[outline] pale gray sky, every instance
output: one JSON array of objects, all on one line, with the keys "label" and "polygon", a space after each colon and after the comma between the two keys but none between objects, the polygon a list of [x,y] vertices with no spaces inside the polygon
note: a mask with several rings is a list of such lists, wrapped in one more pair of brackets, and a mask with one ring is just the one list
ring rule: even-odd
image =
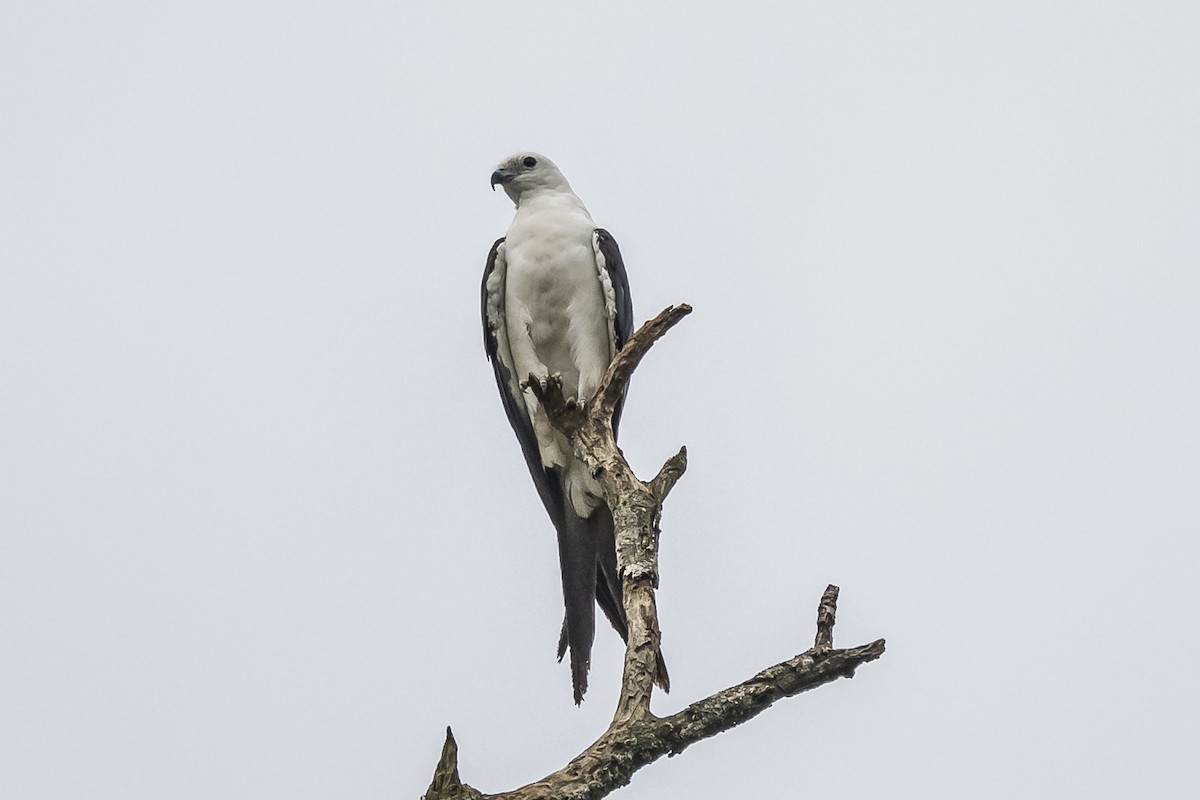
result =
[{"label": "pale gray sky", "polygon": [[1187,797],[1200,781],[1196,627],[1200,505],[1200,7],[1185,3],[632,4],[216,3],[8,3],[0,33],[0,796],[14,800],[415,798],[426,788],[447,723],[460,739],[463,778],[485,792],[514,788],[562,765],[608,724],[620,668],[618,637],[601,629],[585,706],[571,705],[568,668],[553,661],[561,610],[555,542],[502,413],[478,331],[478,283],[489,244],[507,228],[512,206],[487,186],[494,164],[516,149],[549,154],[625,252],[638,320],[683,300],[697,310],[653,352],[635,379],[623,427],[624,450],[645,475],[684,443],[692,466],[665,509],[660,606],[674,690],[654,707],[667,713],[807,648],[825,583],[843,587],[837,643],[889,639],[883,661],[640,773],[621,798],[831,795],[848,798]]}]

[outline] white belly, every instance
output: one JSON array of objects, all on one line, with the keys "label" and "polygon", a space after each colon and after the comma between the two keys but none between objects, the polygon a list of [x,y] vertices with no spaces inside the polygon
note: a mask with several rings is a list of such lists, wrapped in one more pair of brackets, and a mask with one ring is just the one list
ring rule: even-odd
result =
[{"label": "white belly", "polygon": [[[595,225],[583,209],[550,207],[520,210],[506,237],[505,252],[507,267],[504,299],[508,338],[516,375],[520,381],[560,374],[566,395],[591,400],[613,356],[604,292],[598,274],[592,240]],[[536,435],[544,466],[563,468],[567,493],[573,507],[582,516],[588,516],[598,503],[599,488],[583,466],[573,458],[565,438],[551,427],[533,393],[526,389],[523,398]]]},{"label": "white belly", "polygon": [[506,239],[507,270],[505,304],[516,374],[524,381],[531,373],[540,377],[561,374],[566,394],[590,400],[613,356],[608,329],[610,325],[592,247],[593,226],[590,219],[547,220],[548,214],[542,214],[535,224],[521,225],[518,217]]}]

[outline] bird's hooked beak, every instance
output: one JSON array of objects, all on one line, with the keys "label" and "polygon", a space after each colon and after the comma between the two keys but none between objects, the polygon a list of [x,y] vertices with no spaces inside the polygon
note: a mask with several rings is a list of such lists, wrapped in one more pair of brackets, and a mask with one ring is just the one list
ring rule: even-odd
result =
[{"label": "bird's hooked beak", "polygon": [[503,185],[512,182],[514,175],[502,169],[498,169],[491,174],[491,187],[494,192],[497,184]]}]

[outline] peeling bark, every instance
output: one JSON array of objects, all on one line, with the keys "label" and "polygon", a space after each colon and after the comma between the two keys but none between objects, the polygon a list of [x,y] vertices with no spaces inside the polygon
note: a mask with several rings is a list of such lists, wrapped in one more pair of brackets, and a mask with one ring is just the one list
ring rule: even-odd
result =
[{"label": "peeling bark", "polygon": [[621,690],[612,723],[598,739],[563,768],[532,784],[501,794],[485,795],[459,781],[456,746],[450,729],[425,800],[596,800],[629,783],[635,771],[662,757],[680,753],[690,745],[730,729],[756,716],[777,701],[845,677],[852,677],[859,666],[879,658],[886,647],[883,639],[849,649],[833,649],[838,587],[829,585],[818,604],[814,647],[766,669],[742,683],[709,696],[668,717],[655,717],[648,708],[656,676],[656,657],[661,639],[655,600],[658,578],[659,526],[663,501],[687,468],[686,448],[669,458],[649,484],[637,479],[616,444],[611,425],[613,410],[632,373],[653,343],[692,310],[687,304],[669,307],[639,329],[613,360],[591,404],[584,408],[564,396],[561,381],[551,377],[544,386],[531,376],[530,384],[553,424],[572,441],[575,454],[594,470],[614,517],[619,572],[622,578],[628,633]]}]

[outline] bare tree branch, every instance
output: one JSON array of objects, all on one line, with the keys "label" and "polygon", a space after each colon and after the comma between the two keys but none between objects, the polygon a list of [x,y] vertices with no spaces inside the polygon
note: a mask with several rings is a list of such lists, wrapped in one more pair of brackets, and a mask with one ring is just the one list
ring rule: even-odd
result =
[{"label": "bare tree branch", "polygon": [[833,636],[833,628],[835,623],[837,598],[840,590],[836,585],[829,585],[822,596],[818,609],[817,624],[817,630],[814,642],[814,649],[826,651],[832,648]]},{"label": "bare tree branch", "polygon": [[459,778],[457,764],[457,745],[450,727],[447,727],[443,749],[430,786],[422,800],[443,797],[455,797],[473,800],[482,796],[479,792],[462,784]]},{"label": "bare tree branch", "polygon": [[687,468],[686,447],[667,460],[649,484],[638,480],[616,444],[612,429],[612,414],[628,380],[652,344],[692,310],[686,304],[669,307],[639,329],[614,358],[592,402],[585,406],[564,396],[561,380],[555,377],[542,381],[531,375],[527,384],[545,409],[552,423],[571,440],[575,454],[596,474],[614,518],[619,572],[623,587],[628,636],[618,707],[607,730],[591,745],[561,769],[535,783],[502,794],[484,795],[459,781],[456,744],[448,728],[442,756],[424,800],[596,800],[627,784],[636,770],[664,756],[678,754],[692,744],[732,728],[756,716],[781,698],[789,697],[853,674],[858,667],[881,657],[886,645],[882,639],[851,649],[832,648],[839,587],[829,585],[819,602],[813,648],[764,670],[748,680],[696,702],[672,716],[658,718],[648,710],[655,680],[665,687],[666,675],[659,675],[656,663],[661,638],[655,601],[658,578],[659,523],[663,501]]},{"label": "bare tree branch", "polygon": [[650,484],[651,492],[660,505],[686,470],[687,464],[687,452],[686,447],[681,447],[680,451],[674,456],[668,459]]},{"label": "bare tree branch", "polygon": [[652,345],[687,315],[691,313],[692,307],[686,303],[675,306],[669,306],[652,319],[643,324],[625,344],[611,363],[596,394],[602,406],[601,413],[610,424],[612,415],[621,398],[632,374]]}]

